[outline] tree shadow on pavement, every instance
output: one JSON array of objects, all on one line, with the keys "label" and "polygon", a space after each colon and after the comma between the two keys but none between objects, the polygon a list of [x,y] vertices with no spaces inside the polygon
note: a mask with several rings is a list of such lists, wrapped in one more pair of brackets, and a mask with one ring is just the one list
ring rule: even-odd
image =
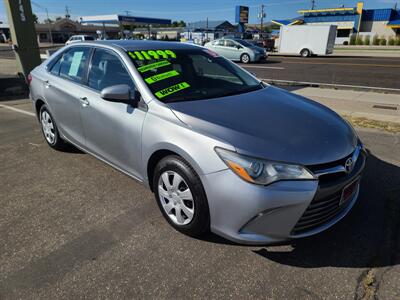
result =
[{"label": "tree shadow on pavement", "polygon": [[370,154],[361,184],[359,199],[349,214],[344,219],[327,231],[313,237],[291,241],[292,251],[278,247],[265,247],[252,252],[268,259],[281,264],[305,268],[312,268],[323,267],[368,268],[381,267],[394,265],[398,254],[400,218],[400,167],[385,162]]}]

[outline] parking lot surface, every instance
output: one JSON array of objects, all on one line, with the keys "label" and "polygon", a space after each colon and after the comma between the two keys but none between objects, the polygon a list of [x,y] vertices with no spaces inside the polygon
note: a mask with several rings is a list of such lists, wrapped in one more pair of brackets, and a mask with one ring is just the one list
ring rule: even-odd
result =
[{"label": "parking lot surface", "polygon": [[178,299],[184,298],[333,299],[361,299],[369,295],[385,299],[400,299],[399,238],[400,203],[400,136],[376,131],[357,130],[371,152],[362,183],[359,200],[350,214],[333,228],[315,237],[294,241],[288,245],[257,247],[236,245],[211,234],[200,240],[185,236],[173,230],[164,220],[151,193],[140,184],[96,159],[73,148],[65,152],[53,151],[45,143],[29,101],[0,102],[0,299],[19,299],[138,298],[155,298]]}]

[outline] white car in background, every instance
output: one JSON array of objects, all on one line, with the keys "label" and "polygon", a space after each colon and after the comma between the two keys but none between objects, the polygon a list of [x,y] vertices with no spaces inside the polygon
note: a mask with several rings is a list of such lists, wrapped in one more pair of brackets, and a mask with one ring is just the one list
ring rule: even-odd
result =
[{"label": "white car in background", "polygon": [[88,35],[74,35],[70,37],[66,43],[66,45],[68,45],[75,42],[89,41],[93,41],[96,39],[92,36]]}]

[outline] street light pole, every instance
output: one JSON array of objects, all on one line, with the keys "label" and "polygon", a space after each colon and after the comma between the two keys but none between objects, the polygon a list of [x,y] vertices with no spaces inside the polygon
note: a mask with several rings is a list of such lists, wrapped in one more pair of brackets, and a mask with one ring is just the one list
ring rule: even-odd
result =
[{"label": "street light pole", "polygon": [[45,8],[46,13],[48,22],[48,27],[49,31],[50,39],[51,44],[53,45],[52,31],[51,28],[51,21],[49,17],[48,10],[49,9]]}]

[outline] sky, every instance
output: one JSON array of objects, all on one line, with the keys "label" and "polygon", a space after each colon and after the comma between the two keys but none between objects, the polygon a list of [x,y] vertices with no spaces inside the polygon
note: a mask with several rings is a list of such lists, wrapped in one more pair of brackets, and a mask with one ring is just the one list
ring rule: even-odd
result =
[{"label": "sky", "polygon": [[[65,16],[66,5],[70,11],[71,18],[78,20],[82,16],[109,14],[128,14],[132,16],[155,17],[172,19],[173,20],[183,20],[188,23],[189,22],[204,20],[208,17],[211,20],[227,20],[234,23],[235,19],[235,6],[238,5],[250,6],[250,11],[249,15],[250,19],[249,23],[258,23],[257,14],[259,13],[261,4],[265,4],[265,11],[267,15],[266,20],[292,18],[298,16],[297,11],[301,9],[309,9],[311,5],[311,0],[267,0],[263,1],[257,0],[145,0],[31,0],[33,12],[42,20],[46,18],[45,11],[47,7],[50,17],[54,19],[58,16]],[[316,8],[321,8],[338,7],[342,5],[346,7],[355,7],[358,0],[316,0]],[[364,0],[365,8],[386,8],[393,7],[397,1],[400,9],[400,0]],[[0,21],[7,23],[7,19],[3,0],[0,3]]]}]

